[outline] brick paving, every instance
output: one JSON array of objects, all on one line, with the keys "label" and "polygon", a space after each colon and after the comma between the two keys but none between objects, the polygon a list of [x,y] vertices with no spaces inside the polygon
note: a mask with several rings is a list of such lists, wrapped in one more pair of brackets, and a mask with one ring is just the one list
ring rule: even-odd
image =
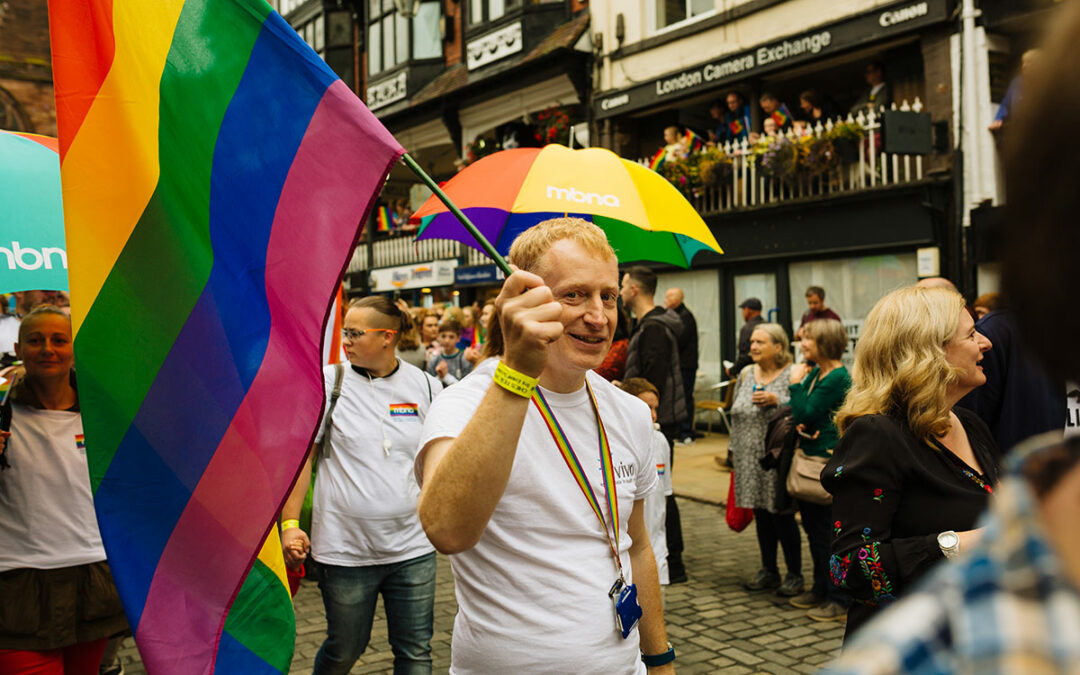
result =
[{"label": "brick paving", "polygon": [[[737,535],[726,528],[721,506],[694,500],[679,499],[690,582],[666,587],[666,616],[669,635],[678,652],[677,671],[682,674],[713,673],[770,673],[774,675],[814,672],[838,652],[842,635],[842,623],[817,623],[770,592],[749,593],[741,588],[740,580],[756,571],[758,564],[756,541],[752,527]],[[317,651],[324,637],[325,625],[320,595],[315,584],[304,584],[296,597],[297,637],[292,673],[309,673]],[[456,606],[448,559],[439,557],[433,645],[435,672],[448,671],[451,633]],[[386,640],[386,625],[380,602],[370,645],[352,673],[391,673],[393,656]],[[133,644],[129,639],[121,652],[127,673],[134,675],[145,673]],[[809,579],[810,561],[804,538],[804,575]],[[717,471],[714,480],[726,480],[726,475]]]}]

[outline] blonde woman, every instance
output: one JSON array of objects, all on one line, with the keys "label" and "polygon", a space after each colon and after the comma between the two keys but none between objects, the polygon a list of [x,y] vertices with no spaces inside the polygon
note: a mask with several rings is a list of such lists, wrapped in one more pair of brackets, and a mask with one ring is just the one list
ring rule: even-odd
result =
[{"label": "blonde woman", "polygon": [[[749,590],[762,590],[776,588],[779,594],[790,597],[802,593],[804,582],[801,572],[801,542],[793,508],[776,471],[765,471],[759,463],[769,420],[778,406],[787,403],[789,396],[791,358],[787,334],[779,324],[765,323],[755,327],[750,339],[750,355],[754,365],[743,369],[737,382],[731,412],[732,425],[729,450],[733,457],[736,504],[740,507],[753,509],[755,524],[761,557],[761,568],[754,577],[743,584]],[[787,570],[786,576],[781,580],[777,562],[777,543],[782,546]]]},{"label": "blonde woman", "polygon": [[960,295],[947,289],[910,287],[894,291],[879,301],[868,316],[855,352],[853,386],[836,417],[841,438],[822,475],[822,484],[833,496],[834,537],[830,567],[833,583],[848,590],[856,601],[849,609],[845,639],[941,560],[973,545],[981,534],[974,527],[998,480],[999,452],[987,427],[974,413],[954,406],[959,399],[986,380],[979,362],[992,344],[977,331]]}]

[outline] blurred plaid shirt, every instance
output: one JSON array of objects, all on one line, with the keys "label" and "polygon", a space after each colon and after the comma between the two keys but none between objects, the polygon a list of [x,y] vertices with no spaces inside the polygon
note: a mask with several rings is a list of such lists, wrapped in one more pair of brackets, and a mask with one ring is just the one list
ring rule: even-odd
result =
[{"label": "blurred plaid shirt", "polygon": [[[839,659],[821,672],[833,674],[863,673],[1080,673],[1080,592],[1066,577],[1060,562],[1047,540],[1032,489],[1019,471],[1033,455],[1063,447],[1060,434],[1054,439],[1044,435],[1018,447],[1007,459],[1009,474],[995,495],[981,524],[987,527],[981,542],[958,559],[941,563],[924,581],[861,630],[844,649]],[[1076,452],[1079,444],[1072,442],[1070,452]]]}]

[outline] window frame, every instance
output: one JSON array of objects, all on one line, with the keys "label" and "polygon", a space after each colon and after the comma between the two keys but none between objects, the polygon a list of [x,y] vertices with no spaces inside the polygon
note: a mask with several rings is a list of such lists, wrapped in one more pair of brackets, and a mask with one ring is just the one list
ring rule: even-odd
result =
[{"label": "window frame", "polygon": [[[657,3],[663,0],[648,0],[646,4],[647,9],[646,16],[647,23],[646,27],[647,31],[646,37],[651,37],[663,35],[668,32],[675,31],[703,20],[717,15],[719,11],[714,3],[712,9],[686,18],[663,27],[658,27],[658,20]],[[683,0],[688,11],[694,0]]]},{"label": "window frame", "polygon": [[[491,18],[490,5],[496,0],[462,0],[461,5],[467,5],[467,14],[464,29],[468,31],[475,31],[491,23],[498,22],[522,13],[527,3],[527,0],[499,0],[503,6],[503,12],[499,17]],[[473,2],[479,2],[482,9],[480,20],[473,22]],[[559,0],[540,0],[540,4],[556,2]]]},{"label": "window frame", "polygon": [[[444,55],[442,42],[436,56],[419,58],[415,56],[416,20],[421,14],[419,10],[414,17],[403,19],[394,2],[385,0],[367,0],[364,28],[365,50],[367,57],[366,77],[370,80],[377,79],[402,67],[407,67],[415,62],[442,59]],[[372,70],[371,49],[373,43],[371,30],[375,26],[379,26],[379,68],[376,72]],[[397,58],[401,49],[398,43],[398,22],[402,19],[407,23],[405,57],[402,61]],[[437,22],[445,19],[445,10],[442,0],[422,0],[421,7],[431,4],[438,6]],[[388,49],[394,57],[394,64],[387,67],[385,58]],[[379,14],[371,14],[376,3],[380,8]],[[394,42],[387,46],[387,31]],[[387,30],[383,23],[389,18],[389,29]]]}]

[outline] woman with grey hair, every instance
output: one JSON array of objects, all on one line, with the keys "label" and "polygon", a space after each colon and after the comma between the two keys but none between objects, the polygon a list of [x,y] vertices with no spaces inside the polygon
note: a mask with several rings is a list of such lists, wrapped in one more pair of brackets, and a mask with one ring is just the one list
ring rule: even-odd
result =
[{"label": "woman with grey hair", "polygon": [[[760,464],[769,419],[789,398],[791,359],[787,334],[779,324],[767,323],[756,327],[751,336],[750,355],[755,365],[743,369],[737,381],[731,412],[731,428],[729,452],[733,455],[736,505],[740,507],[753,509],[761,559],[761,569],[744,586],[749,590],[777,589],[778,594],[790,597],[802,593],[804,581],[801,572],[801,541],[792,506],[776,471],[765,471]],[[782,546],[787,570],[785,577],[781,580],[777,562],[777,543]]]}]

